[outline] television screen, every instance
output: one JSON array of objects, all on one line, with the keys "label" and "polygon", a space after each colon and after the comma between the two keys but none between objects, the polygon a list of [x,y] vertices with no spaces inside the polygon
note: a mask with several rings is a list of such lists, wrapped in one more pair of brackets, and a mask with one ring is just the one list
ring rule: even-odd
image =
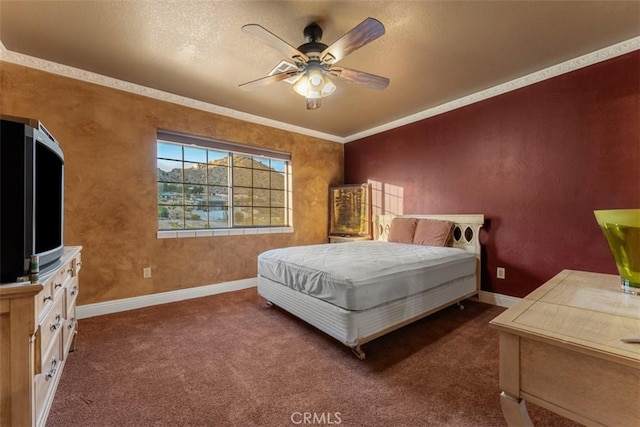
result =
[{"label": "television screen", "polygon": [[47,146],[43,144],[36,144],[35,153],[35,204],[34,208],[35,220],[35,253],[42,253],[57,248],[62,245],[63,185],[63,160]]}]

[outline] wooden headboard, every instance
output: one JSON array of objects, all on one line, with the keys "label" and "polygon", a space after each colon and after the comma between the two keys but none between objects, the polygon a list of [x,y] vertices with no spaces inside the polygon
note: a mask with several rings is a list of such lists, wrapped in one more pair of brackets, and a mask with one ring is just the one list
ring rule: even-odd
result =
[{"label": "wooden headboard", "polygon": [[386,242],[393,218],[406,218],[431,219],[449,221],[454,223],[453,238],[453,242],[452,246],[476,253],[480,254],[479,232],[484,223],[484,214],[454,214],[448,215],[444,214],[432,215],[419,215],[374,215],[373,232],[374,240],[381,240]]},{"label": "wooden headboard", "polygon": [[459,248],[474,253],[478,262],[477,265],[477,273],[478,291],[480,287],[481,246],[479,238],[480,230],[484,223],[484,214],[455,214],[447,215],[443,214],[435,215],[419,215],[374,215],[373,222],[373,239],[385,241],[387,240],[393,218],[409,218],[443,220],[454,223],[452,247]]}]

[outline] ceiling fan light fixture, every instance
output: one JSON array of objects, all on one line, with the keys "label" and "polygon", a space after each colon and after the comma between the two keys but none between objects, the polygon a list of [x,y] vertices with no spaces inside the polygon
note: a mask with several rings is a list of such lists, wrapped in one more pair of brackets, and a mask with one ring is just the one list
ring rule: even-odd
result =
[{"label": "ceiling fan light fixture", "polygon": [[306,106],[307,110],[312,110],[320,108],[321,104],[321,99],[323,98],[306,98]]},{"label": "ceiling fan light fixture", "polygon": [[307,99],[307,109],[316,109],[320,107],[320,99],[330,95],[335,91],[336,87],[332,81],[318,69],[312,68],[305,73],[293,86],[295,92]]},{"label": "ceiling fan light fixture", "polygon": [[323,97],[327,96],[331,94],[335,91],[336,87],[333,83],[329,78],[325,78],[325,83],[323,87],[321,92]]},{"label": "ceiling fan light fixture", "polygon": [[319,88],[324,84],[324,80],[321,74],[321,73],[316,70],[312,70],[311,72],[310,70],[308,77],[308,81],[309,85],[315,89]]},{"label": "ceiling fan light fixture", "polygon": [[336,87],[329,77],[334,77],[345,81],[377,90],[381,90],[387,87],[390,79],[360,71],[342,67],[335,68],[334,64],[352,52],[370,43],[384,34],[385,30],[381,22],[373,18],[367,18],[329,46],[320,42],[322,35],[322,29],[316,23],[312,23],[305,28],[303,33],[307,42],[296,48],[258,24],[246,24],[241,29],[246,33],[261,40],[272,47],[282,52],[291,60],[280,61],[288,67],[281,68],[280,64],[265,77],[239,85],[244,89],[263,86],[274,83],[284,81],[293,85],[295,92],[304,97],[307,102],[307,109],[316,109],[320,107],[321,99],[332,94]]}]

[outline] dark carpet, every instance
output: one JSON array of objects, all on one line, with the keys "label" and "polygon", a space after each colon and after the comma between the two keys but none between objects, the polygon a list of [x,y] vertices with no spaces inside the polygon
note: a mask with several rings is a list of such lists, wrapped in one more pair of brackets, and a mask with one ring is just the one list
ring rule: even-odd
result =
[{"label": "dark carpet", "polygon": [[[505,426],[499,403],[498,370],[498,333],[487,324],[504,309],[472,301],[465,301],[465,311],[451,307],[364,345],[368,358],[361,362],[343,345],[280,309],[266,306],[254,288],[235,292],[80,320],[76,351],[70,354],[47,422],[48,426],[277,426],[314,425],[373,426]],[[536,426],[567,426],[575,424],[529,403],[529,413]]]}]

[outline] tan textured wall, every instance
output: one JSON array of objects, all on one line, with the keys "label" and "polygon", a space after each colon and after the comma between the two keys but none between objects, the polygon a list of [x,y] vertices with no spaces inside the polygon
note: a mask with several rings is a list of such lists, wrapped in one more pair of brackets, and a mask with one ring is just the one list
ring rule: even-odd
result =
[{"label": "tan textured wall", "polygon": [[[343,145],[200,111],[0,61],[0,110],[2,114],[39,119],[59,141],[65,154],[65,244],[84,246],[79,304],[93,303],[253,277],[256,273],[256,258],[259,253],[270,248],[326,242],[328,223],[328,185],[343,183]],[[215,138],[292,153],[293,178],[294,234],[286,234],[165,239],[157,239],[156,174],[156,132],[158,128]],[[142,268],[152,266],[152,279],[142,279]]]}]

